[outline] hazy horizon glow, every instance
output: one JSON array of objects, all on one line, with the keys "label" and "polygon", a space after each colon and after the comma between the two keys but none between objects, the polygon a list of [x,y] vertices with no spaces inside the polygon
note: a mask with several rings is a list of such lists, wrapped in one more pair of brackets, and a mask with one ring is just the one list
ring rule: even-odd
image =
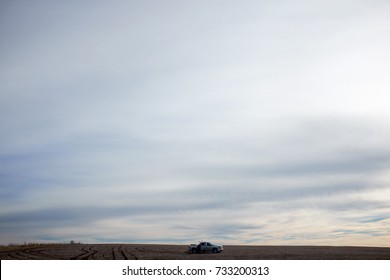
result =
[{"label": "hazy horizon glow", "polygon": [[20,0],[0,4],[0,244],[27,242],[96,242],[183,243],[208,240],[229,244],[276,244],[390,246],[390,82],[390,2],[381,0],[361,1],[217,1],[37,1],[31,2]]}]

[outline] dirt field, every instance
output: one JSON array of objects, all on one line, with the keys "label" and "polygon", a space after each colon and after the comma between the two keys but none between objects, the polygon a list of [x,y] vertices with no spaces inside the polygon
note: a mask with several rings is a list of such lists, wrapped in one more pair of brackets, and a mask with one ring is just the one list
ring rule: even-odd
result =
[{"label": "dirt field", "polygon": [[186,245],[159,245],[137,244],[63,244],[60,245],[13,246],[15,247],[5,246],[0,247],[0,260],[7,260],[29,259],[44,260],[137,260],[149,259],[156,260],[160,259],[165,260],[177,259],[178,260],[216,260],[225,259],[230,260],[239,259],[243,260],[288,259],[297,260],[301,259],[322,260],[328,260],[357,259],[368,260],[383,259],[390,260],[390,248],[360,247],[306,246],[224,246],[224,252],[216,254],[188,254]]}]

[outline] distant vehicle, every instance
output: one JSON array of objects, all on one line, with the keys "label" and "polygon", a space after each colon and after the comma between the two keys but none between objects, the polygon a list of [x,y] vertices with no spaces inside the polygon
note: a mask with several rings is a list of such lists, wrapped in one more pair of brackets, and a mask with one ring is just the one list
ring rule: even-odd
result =
[{"label": "distant vehicle", "polygon": [[208,242],[201,242],[197,245],[198,244],[190,244],[188,247],[189,252],[194,253],[221,253],[223,250],[223,245],[215,244]]}]

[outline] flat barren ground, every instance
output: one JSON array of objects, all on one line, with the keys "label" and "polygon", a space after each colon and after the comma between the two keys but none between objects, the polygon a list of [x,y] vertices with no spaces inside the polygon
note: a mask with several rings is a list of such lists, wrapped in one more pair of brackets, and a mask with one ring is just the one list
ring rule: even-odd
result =
[{"label": "flat barren ground", "polygon": [[158,260],[169,260],[173,259],[182,260],[216,260],[225,259],[230,260],[239,259],[243,260],[272,259],[282,260],[287,259],[297,260],[301,259],[312,260],[341,260],[346,259],[350,260],[357,259],[368,260],[383,259],[390,260],[390,248],[376,247],[345,247],[323,246],[224,246],[224,252],[216,254],[188,254],[186,245],[162,245],[140,244],[55,244],[51,245],[19,246],[4,246],[0,247],[0,260],[27,260],[31,259],[40,260],[84,260],[88,259],[93,260],[141,260],[145,259]]}]

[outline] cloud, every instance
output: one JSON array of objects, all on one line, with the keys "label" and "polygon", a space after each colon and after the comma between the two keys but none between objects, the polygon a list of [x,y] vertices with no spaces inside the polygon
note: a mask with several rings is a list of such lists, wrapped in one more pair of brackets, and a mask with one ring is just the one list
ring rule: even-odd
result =
[{"label": "cloud", "polygon": [[[91,238],[85,231],[83,240],[110,240],[101,236],[99,228],[104,225],[112,228],[113,240],[127,240],[127,236],[116,233],[123,230],[120,225],[130,224],[138,230],[132,236],[143,240],[141,230],[160,226],[167,237],[172,232],[176,232],[169,242],[176,238],[183,241],[193,236],[203,236],[228,242],[239,242],[272,240],[277,243],[281,240],[293,240],[305,243],[323,238],[332,232],[333,228],[315,233],[313,238],[302,235],[301,228],[308,230],[317,227],[310,224],[316,216],[325,214],[329,217],[323,221],[340,226],[344,223],[339,217],[347,217],[352,213],[361,213],[351,219],[359,222],[360,217],[379,210],[383,213],[388,210],[387,203],[373,194],[382,192],[385,198],[388,191],[388,159],[386,150],[379,151],[377,146],[371,145],[369,137],[350,145],[339,141],[335,146],[327,141],[327,137],[318,135],[328,126],[318,125],[316,131],[310,130],[316,137],[312,140],[314,145],[308,145],[309,152],[298,145],[301,156],[297,157],[297,143],[284,138],[274,138],[275,148],[269,142],[266,147],[242,145],[237,139],[220,143],[194,139],[190,141],[192,150],[187,149],[186,139],[175,139],[176,146],[157,138],[152,141],[141,139],[124,141],[108,134],[80,137],[28,154],[2,156],[3,167],[2,188],[11,200],[4,201],[4,210],[0,223],[10,231],[26,227],[43,228],[46,232],[61,228],[67,233],[70,228],[76,235],[91,227]],[[271,215],[272,219],[265,223],[274,226],[275,232],[284,232],[282,225],[286,223],[297,232],[293,235],[275,234],[265,231],[263,217]],[[348,130],[351,137],[367,135],[365,129]],[[299,219],[302,208],[312,213],[305,223]],[[344,131],[337,123],[328,123],[334,130]],[[286,143],[281,154],[278,141]],[[258,143],[257,138],[256,134],[250,143]],[[226,223],[226,216],[230,217],[231,223]],[[191,227],[184,229],[190,219]],[[259,159],[257,155],[262,153],[266,155]],[[38,229],[34,238],[39,239]],[[318,141],[325,144],[317,147]],[[110,226],[113,219],[116,226]],[[149,240],[157,240],[151,235]],[[380,138],[385,142],[387,136]]]},{"label": "cloud", "polygon": [[375,216],[364,217],[364,220],[360,221],[360,223],[375,223],[379,222],[384,221],[390,218],[390,215],[373,215]]}]

